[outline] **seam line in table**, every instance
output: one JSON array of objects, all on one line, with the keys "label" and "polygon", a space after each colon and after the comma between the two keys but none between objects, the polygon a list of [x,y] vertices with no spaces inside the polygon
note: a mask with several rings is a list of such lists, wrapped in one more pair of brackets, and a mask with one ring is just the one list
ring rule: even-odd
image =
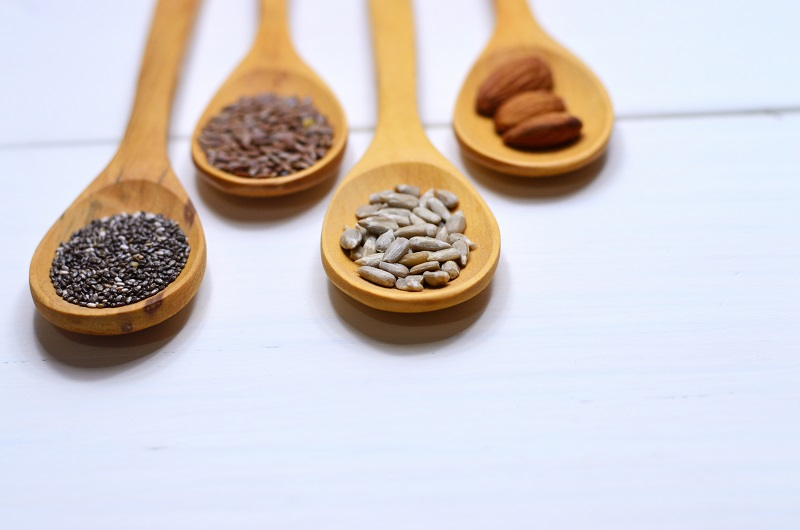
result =
[{"label": "seam line in table", "polygon": [[[615,116],[615,121],[620,122],[633,121],[683,119],[721,117],[771,116],[778,117],[788,115],[800,114],[800,107],[772,108],[755,109],[681,112],[638,114],[623,114]],[[64,140],[16,142],[0,143],[0,151],[51,148],[76,147],[87,147],[107,145],[117,145],[121,140],[121,138],[102,138],[75,140]],[[451,129],[451,122],[440,122],[423,124],[424,129]],[[359,127],[351,127],[348,133],[365,133],[374,132],[375,126],[363,126]],[[190,135],[173,135],[168,138],[169,142],[190,140]]]}]

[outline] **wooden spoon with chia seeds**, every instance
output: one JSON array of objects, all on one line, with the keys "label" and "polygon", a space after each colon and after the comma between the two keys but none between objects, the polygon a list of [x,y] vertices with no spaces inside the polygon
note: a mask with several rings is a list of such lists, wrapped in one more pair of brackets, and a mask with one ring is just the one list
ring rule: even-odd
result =
[{"label": "wooden spoon with chia seeds", "polygon": [[[31,260],[29,275],[30,290],[37,309],[51,323],[66,330],[93,335],[117,335],[139,330],[155,325],[174,315],[188,303],[199,288],[206,267],[206,249],[203,229],[192,203],[170,166],[167,151],[167,140],[170,111],[180,65],[200,0],[160,0],[156,7],[141,67],[133,109],[127,129],[116,154],[105,169],[89,185],[56,221],[38,245]],[[176,279],[155,295],[132,304],[114,308],[89,308],[70,303],[58,296],[50,278],[50,270],[57,248],[77,230],[83,228],[92,220],[121,213],[133,213],[139,211],[159,213],[177,223],[185,234],[191,249],[185,266]]]},{"label": "wooden spoon with chia seeds", "polygon": [[[503,173],[527,177],[539,177],[555,175],[579,169],[602,155],[608,143],[614,120],[612,104],[602,83],[584,63],[549,36],[536,22],[525,0],[494,0],[496,16],[495,30],[489,42],[474,64],[462,85],[453,113],[453,128],[464,155],[487,168]],[[498,66],[510,60],[533,54],[538,55],[548,63],[553,73],[554,92],[563,99],[570,113],[583,121],[582,135],[577,141],[567,146],[537,151],[524,151],[505,146],[500,135],[495,133],[492,120],[478,114],[475,109],[478,89],[487,76]]]},{"label": "wooden spoon with chia seeds", "polygon": [[[378,91],[378,123],[372,143],[363,157],[345,177],[332,197],[324,219],[321,237],[321,254],[323,266],[330,280],[342,291],[360,302],[376,309],[406,313],[432,311],[456,305],[478,295],[490,282],[498,265],[500,246],[500,232],[493,214],[475,189],[455,167],[440,154],[428,139],[417,115],[413,17],[410,0],[369,0]],[[442,288],[411,292],[377,286],[357,276],[356,266],[338,244],[343,225],[352,225],[355,221],[354,212],[359,205],[366,204],[371,193],[393,188],[397,183],[417,186],[423,191],[432,188],[451,190],[460,198],[460,208],[467,219],[467,236],[479,246],[470,256],[470,262],[456,279]]]},{"label": "wooden spoon with chia seeds", "polygon": [[[338,168],[343,157],[348,134],[348,128],[344,112],[336,97],[322,79],[298,56],[293,47],[288,26],[287,5],[288,0],[261,0],[259,30],[249,53],[229,76],[209,103],[198,122],[192,140],[192,158],[201,175],[212,186],[225,193],[249,197],[265,197],[286,195],[307,189],[333,176]],[[217,115],[227,106],[237,102],[240,98],[265,93],[310,98],[314,106],[325,117],[333,129],[332,145],[323,157],[307,168],[285,176],[252,178],[236,175],[213,166],[199,143],[201,132],[210,119]]]}]

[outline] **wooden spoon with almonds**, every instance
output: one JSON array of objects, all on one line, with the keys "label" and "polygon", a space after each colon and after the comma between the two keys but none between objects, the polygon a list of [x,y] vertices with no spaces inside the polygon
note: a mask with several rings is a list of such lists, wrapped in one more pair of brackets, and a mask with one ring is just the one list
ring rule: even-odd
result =
[{"label": "wooden spoon with almonds", "polygon": [[[489,42],[474,64],[463,83],[453,112],[453,129],[464,155],[481,165],[498,172],[527,177],[539,177],[555,175],[579,169],[600,157],[604,152],[608,143],[614,120],[612,104],[602,83],[584,63],[549,36],[536,22],[525,0],[494,0],[496,16],[495,30]],[[476,99],[482,83],[500,66],[521,58],[535,56],[544,60],[552,72],[553,90],[564,102],[570,114],[577,117],[583,124],[580,137],[575,142],[556,148],[533,150],[519,150],[507,146],[496,132],[492,119],[476,113]],[[571,122],[564,125],[575,125]]]}]

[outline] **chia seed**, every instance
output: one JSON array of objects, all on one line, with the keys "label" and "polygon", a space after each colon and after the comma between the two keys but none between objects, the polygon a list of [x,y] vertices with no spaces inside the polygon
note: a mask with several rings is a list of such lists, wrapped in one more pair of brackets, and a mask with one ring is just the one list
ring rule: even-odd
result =
[{"label": "chia seed", "polygon": [[69,240],[60,244],[56,251],[50,271],[50,277],[57,294],[68,302],[84,307],[97,308],[113,308],[135,303],[155,295],[178,277],[186,263],[190,250],[186,236],[176,222],[161,215],[142,211],[130,214],[123,213],[94,220],[70,236]]}]

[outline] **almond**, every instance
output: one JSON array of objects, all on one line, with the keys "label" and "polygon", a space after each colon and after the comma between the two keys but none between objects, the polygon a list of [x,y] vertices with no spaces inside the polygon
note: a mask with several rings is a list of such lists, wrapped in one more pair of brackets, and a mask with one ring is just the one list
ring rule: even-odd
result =
[{"label": "almond", "polygon": [[506,100],[520,92],[552,88],[553,84],[550,68],[542,59],[536,56],[527,56],[503,64],[496,68],[484,81],[479,88],[476,103],[476,109],[478,113],[487,116],[492,116],[497,108]]},{"label": "almond", "polygon": [[495,130],[500,134],[530,117],[551,112],[565,111],[565,106],[563,100],[552,92],[547,90],[521,92],[511,97],[498,107],[494,115]]},{"label": "almond", "polygon": [[556,146],[577,139],[580,135],[582,124],[580,120],[566,112],[552,112],[531,117],[509,129],[502,135],[503,142],[510,147],[526,149],[544,148]]}]

